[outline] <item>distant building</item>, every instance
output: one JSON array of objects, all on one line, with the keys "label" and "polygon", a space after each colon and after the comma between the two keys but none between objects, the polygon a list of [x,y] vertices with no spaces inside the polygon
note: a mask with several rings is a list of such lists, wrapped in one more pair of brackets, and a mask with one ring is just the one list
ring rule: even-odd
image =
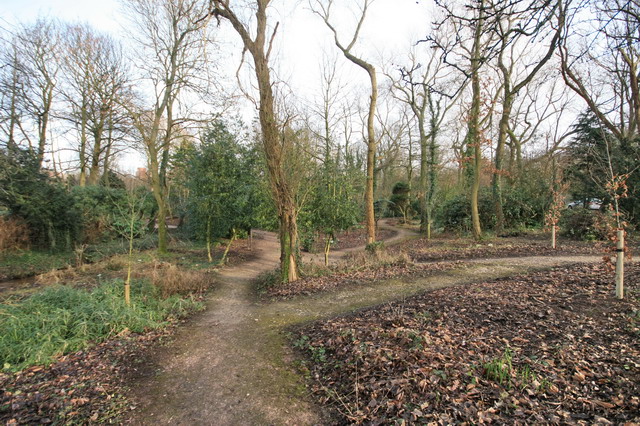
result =
[{"label": "distant building", "polygon": [[143,167],[138,167],[136,173],[136,178],[145,182],[148,182],[148,174],[147,169]]}]

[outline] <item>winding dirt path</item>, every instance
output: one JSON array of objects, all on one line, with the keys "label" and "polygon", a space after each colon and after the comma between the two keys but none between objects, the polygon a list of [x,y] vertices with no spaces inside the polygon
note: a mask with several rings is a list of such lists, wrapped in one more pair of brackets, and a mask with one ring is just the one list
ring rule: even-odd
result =
[{"label": "winding dirt path", "polygon": [[[256,424],[295,425],[328,423],[320,408],[310,402],[301,378],[291,365],[284,328],[298,323],[345,313],[360,308],[399,299],[427,290],[507,276],[569,263],[599,260],[594,257],[542,257],[487,259],[468,261],[461,267],[425,278],[393,280],[273,303],[261,303],[254,301],[250,284],[258,275],[277,266],[279,255],[278,241],[272,233],[258,232],[254,241],[255,260],[222,270],[218,277],[218,287],[209,298],[206,310],[180,329],[171,343],[158,349],[147,363],[148,367],[132,385],[131,398],[136,406],[128,422],[134,424],[209,425],[249,425]],[[394,228],[398,232],[386,244],[413,237],[414,232],[403,228]],[[355,248],[332,254],[331,261],[337,261]]]}]

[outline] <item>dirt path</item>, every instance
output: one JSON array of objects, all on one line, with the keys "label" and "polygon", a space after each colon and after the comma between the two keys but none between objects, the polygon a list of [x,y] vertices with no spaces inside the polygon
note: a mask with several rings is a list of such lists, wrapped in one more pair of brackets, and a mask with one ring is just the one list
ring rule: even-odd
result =
[{"label": "dirt path", "polygon": [[[322,410],[309,402],[302,379],[288,362],[290,358],[283,329],[294,324],[349,312],[355,309],[400,299],[422,291],[511,275],[579,261],[594,261],[595,257],[545,257],[486,259],[466,262],[464,266],[425,278],[393,280],[274,303],[253,302],[251,283],[260,273],[271,270],[277,265],[279,254],[278,241],[272,233],[260,232],[255,241],[256,259],[222,271],[218,278],[219,286],[209,299],[206,310],[178,332],[173,342],[158,350],[148,362],[148,367],[132,385],[132,400],[136,406],[130,422],[134,424],[218,425],[259,424],[322,424],[328,421],[322,417]],[[416,234],[406,229],[396,228],[398,232],[387,245]],[[333,253],[331,260],[336,261],[349,251]]]}]

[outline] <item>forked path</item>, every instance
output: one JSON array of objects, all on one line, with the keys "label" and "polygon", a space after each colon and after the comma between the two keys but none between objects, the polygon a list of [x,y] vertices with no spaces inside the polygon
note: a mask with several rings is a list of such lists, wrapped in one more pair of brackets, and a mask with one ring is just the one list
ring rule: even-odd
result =
[{"label": "forked path", "polygon": [[[594,257],[539,257],[481,260],[425,278],[393,280],[279,302],[269,303],[255,302],[250,284],[258,275],[275,267],[278,263],[279,249],[276,237],[272,233],[260,232],[255,241],[256,259],[221,271],[218,277],[218,286],[208,300],[206,310],[180,329],[171,343],[158,349],[146,363],[150,367],[132,384],[131,398],[136,407],[129,422],[135,424],[210,425],[251,425],[255,424],[296,425],[328,423],[322,411],[308,399],[302,379],[291,365],[283,329],[293,324],[344,313],[360,308],[399,299],[426,290],[501,277],[578,261],[594,261]],[[399,229],[393,241],[409,237],[410,231]],[[342,257],[342,253],[335,253],[334,258]]]}]

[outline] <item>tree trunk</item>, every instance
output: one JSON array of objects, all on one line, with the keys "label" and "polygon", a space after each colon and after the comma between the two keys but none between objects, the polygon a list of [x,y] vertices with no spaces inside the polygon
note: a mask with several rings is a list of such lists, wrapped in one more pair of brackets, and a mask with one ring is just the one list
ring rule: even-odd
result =
[{"label": "tree trunk", "polygon": [[100,159],[102,152],[102,128],[95,128],[93,132],[94,145],[91,154],[91,163],[90,165],[88,182],[90,185],[94,185],[98,184],[100,175]]},{"label": "tree trunk", "polygon": [[210,263],[213,261],[212,252],[211,230],[211,222],[210,218],[207,219],[206,236],[206,241],[208,260]]},{"label": "tree trunk", "polygon": [[504,82],[504,92],[503,109],[499,125],[499,129],[498,140],[495,153],[494,164],[495,168],[492,183],[492,192],[496,218],[496,231],[499,235],[504,231],[505,225],[505,216],[504,218],[502,183],[504,151],[508,132],[509,121],[511,113],[513,98],[507,82]]},{"label": "tree trunk", "polygon": [[298,245],[297,213],[294,196],[283,169],[283,156],[279,130],[274,109],[274,100],[267,58],[259,51],[253,49],[251,53],[253,54],[260,95],[259,117],[263,134],[263,140],[272,193],[274,197],[279,215],[281,254],[280,262],[282,282],[293,282],[299,278],[297,265]]},{"label": "tree trunk", "polygon": [[367,235],[367,243],[370,244],[376,241],[376,227],[374,205],[374,175],[376,148],[374,121],[378,93],[377,88],[377,81],[375,68],[372,65],[367,68],[370,77],[371,87],[371,93],[367,126],[367,170],[365,194],[366,221]]},{"label": "tree trunk", "polygon": [[436,140],[439,128],[434,107],[431,98],[429,98],[429,105],[431,117],[430,123],[429,140],[428,153],[429,157],[428,162],[429,184],[426,195],[426,208],[427,230],[427,238],[431,239],[431,230],[433,219],[433,207],[437,183],[437,172],[436,168],[437,164],[437,147]]},{"label": "tree trunk", "polygon": [[157,158],[157,154],[152,151],[149,156],[149,171],[151,175],[151,181],[153,193],[155,199],[158,207],[158,253],[163,254],[167,253],[167,238],[166,217],[167,211],[164,191],[160,183],[159,166]]},{"label": "tree trunk", "polygon": [[[41,169],[44,161],[44,157],[46,146],[48,125],[49,119],[49,111],[51,103],[50,97],[48,103],[46,103],[42,113],[40,114],[39,121],[39,135],[38,146],[36,155],[38,168]],[[52,96],[52,93],[49,95]]]},{"label": "tree trunk", "polygon": [[107,138],[105,156],[104,154],[103,168],[102,179],[103,183],[107,188],[110,185],[109,172],[111,152],[113,141],[113,134],[112,136],[113,128],[109,127]]},{"label": "tree trunk", "polygon": [[259,118],[271,190],[278,211],[280,228],[281,255],[280,264],[282,282],[290,282],[298,279],[298,266],[297,262],[298,248],[297,215],[294,190],[289,184],[283,165],[283,148],[274,105],[273,89],[270,75],[269,60],[272,44],[278,24],[275,28],[270,40],[267,40],[267,9],[271,0],[257,0],[255,4],[256,27],[253,39],[248,28],[240,21],[227,2],[219,0],[210,0],[211,14],[228,20],[241,38],[245,49],[250,53],[253,59],[259,94]]},{"label": "tree trunk", "polygon": [[87,138],[87,124],[86,103],[83,98],[82,104],[80,130],[80,150],[79,154],[80,168],[79,185],[82,187],[86,186],[87,181],[86,160]]},{"label": "tree trunk", "polygon": [[324,259],[325,266],[329,267],[329,256],[331,244],[332,239],[333,241],[333,236],[329,234],[328,233],[325,237]]},{"label": "tree trunk", "polygon": [[231,238],[229,242],[226,247],[222,257],[219,264],[223,265],[226,263],[229,251],[232,244],[235,241],[236,237],[236,232],[235,228],[233,228]]},{"label": "tree trunk", "polygon": [[468,138],[467,143],[469,148],[473,148],[473,166],[471,192],[470,202],[471,201],[472,228],[474,239],[479,240],[482,236],[482,230],[479,216],[478,199],[480,185],[481,159],[480,117],[481,98],[480,75],[479,75],[481,60],[481,41],[484,19],[484,1],[480,0],[479,16],[476,22],[473,50],[471,58],[472,103],[469,120],[468,129]]},{"label": "tree trunk", "polygon": [[8,142],[7,146],[10,154],[16,151],[18,147],[15,139],[15,130],[18,124],[17,109],[16,105],[17,105],[18,76],[18,62],[17,55],[14,49],[14,54],[12,68],[11,94],[10,107],[9,134]]},{"label": "tree trunk", "polygon": [[280,222],[281,266],[282,279],[286,282],[292,282],[299,279],[297,262],[298,254],[298,236],[295,206],[292,206],[280,216]]},{"label": "tree trunk", "polygon": [[418,120],[418,127],[420,142],[420,172],[419,181],[420,193],[419,200],[421,213],[420,230],[421,234],[428,234],[428,229],[429,219],[427,202],[428,180],[428,145],[426,132],[424,126],[424,114],[417,114]]}]

